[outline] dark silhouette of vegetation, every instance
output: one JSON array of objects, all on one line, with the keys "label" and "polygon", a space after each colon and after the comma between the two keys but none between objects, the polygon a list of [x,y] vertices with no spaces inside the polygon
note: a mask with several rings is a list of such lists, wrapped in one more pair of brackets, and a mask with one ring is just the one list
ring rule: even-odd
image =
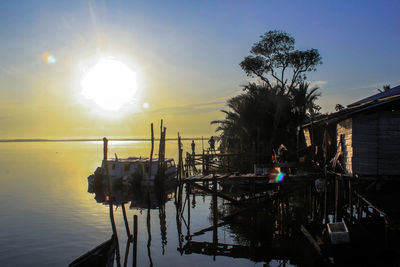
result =
[{"label": "dark silhouette of vegetation", "polygon": [[391,89],[390,85],[389,84],[385,84],[387,85],[384,85],[382,89],[378,89],[378,90],[380,93],[385,92]]},{"label": "dark silhouette of vegetation", "polygon": [[345,108],[342,104],[336,104],[335,109],[335,111],[339,111]]},{"label": "dark silhouette of vegetation", "polygon": [[306,80],[306,73],[312,71],[316,71],[316,66],[322,63],[318,50],[312,49],[303,51],[294,49],[295,39],[287,33],[275,30],[266,33],[260,37],[261,39],[259,42],[255,43],[250,51],[251,55],[248,56],[239,64],[249,77],[257,77],[263,81],[268,88],[277,87],[278,93],[283,94],[288,93]]},{"label": "dark silhouette of vegetation", "polygon": [[304,51],[294,49],[295,39],[288,34],[280,31],[270,31],[261,36],[261,40],[253,45],[250,56],[247,57],[239,64],[249,77],[258,78],[258,83],[252,81],[244,87],[244,93],[231,98],[227,102],[228,109],[222,111],[225,115],[225,119],[212,121],[211,124],[218,124],[216,131],[221,133],[219,137],[223,150],[227,152],[243,152],[257,155],[257,162],[267,162],[271,157],[273,149],[277,149],[283,143],[294,155],[296,150],[297,136],[297,127],[311,117],[317,114],[320,108],[315,102],[320,95],[317,88],[309,88],[309,84],[306,80],[306,72],[315,71],[317,65],[321,64],[321,58],[317,49],[311,49]]}]

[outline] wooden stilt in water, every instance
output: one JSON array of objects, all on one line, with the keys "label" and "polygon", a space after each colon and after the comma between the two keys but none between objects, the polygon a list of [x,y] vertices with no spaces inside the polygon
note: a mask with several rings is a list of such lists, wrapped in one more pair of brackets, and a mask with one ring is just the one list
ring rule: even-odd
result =
[{"label": "wooden stilt in water", "polygon": [[111,178],[109,174],[109,170],[107,158],[108,150],[108,140],[105,136],[103,139],[103,155],[104,165],[106,170],[105,171],[107,177],[108,191],[109,211],[110,220],[112,228],[113,234],[117,240],[116,256],[117,266],[120,266],[120,258],[119,245],[117,232],[114,218],[113,207],[113,200],[112,187]]},{"label": "wooden stilt in water", "polygon": [[213,177],[213,194],[212,198],[213,204],[213,238],[214,252],[214,258],[213,256],[214,261],[215,261],[217,245],[218,243],[218,208],[217,189],[217,179],[215,175]]},{"label": "wooden stilt in water", "polygon": [[133,252],[133,265],[131,266],[136,267],[137,265],[137,246],[138,228],[138,217],[139,216],[135,215],[133,217]]},{"label": "wooden stilt in water", "polygon": [[327,202],[328,188],[328,178],[325,170],[325,178],[324,195],[324,212],[323,214],[324,218],[324,222],[325,224],[329,223],[328,220]]},{"label": "wooden stilt in water", "polygon": [[166,127],[163,127],[163,120],[161,120],[160,131],[159,151],[158,154],[158,171],[157,176],[160,177],[164,176],[165,172],[165,143],[166,131]]},{"label": "wooden stilt in water", "polygon": [[187,204],[187,221],[188,219],[187,226],[187,239],[190,239],[190,228],[191,216],[190,211],[191,207],[190,198],[190,194],[191,188],[189,184],[186,184],[186,188]]},{"label": "wooden stilt in water", "polygon": [[177,177],[180,183],[181,183],[182,176],[183,172],[183,161],[182,154],[183,152],[181,138],[179,132],[178,133],[178,164],[178,168],[177,173],[178,177]]},{"label": "wooden stilt in water", "polygon": [[351,178],[349,178],[348,183],[348,197],[349,209],[350,215],[349,217],[350,219],[351,224],[353,220],[353,211],[352,194],[352,183]]},{"label": "wooden stilt in water", "polygon": [[205,168],[204,155],[205,155],[204,150],[204,144],[203,135],[202,137],[202,174],[206,173],[205,172]]},{"label": "wooden stilt in water", "polygon": [[124,267],[127,267],[127,265],[129,257],[130,245],[131,241],[132,240],[128,239],[126,245],[125,255],[124,260]]},{"label": "wooden stilt in water", "polygon": [[146,220],[147,230],[148,238],[147,245],[147,249],[149,261],[149,266],[152,267],[153,265],[153,263],[151,253],[151,242],[152,238],[151,231],[151,222],[150,207],[150,203],[149,206],[147,210],[147,215]]},{"label": "wooden stilt in water", "polygon": [[338,204],[339,198],[338,179],[336,175],[335,178],[335,207],[334,218],[334,222],[338,222]]},{"label": "wooden stilt in water", "polygon": [[107,178],[108,192],[109,208],[109,212],[111,224],[114,236],[115,235],[117,235],[117,233],[114,219],[113,208],[113,202],[112,189],[111,178],[109,174],[109,170],[107,158],[108,148],[108,140],[105,136],[103,139],[103,157],[105,169],[105,171]]},{"label": "wooden stilt in water", "polygon": [[132,237],[130,231],[128,222],[126,212],[125,205],[124,203],[120,206],[122,206],[122,209],[124,221],[127,235],[129,241]]}]

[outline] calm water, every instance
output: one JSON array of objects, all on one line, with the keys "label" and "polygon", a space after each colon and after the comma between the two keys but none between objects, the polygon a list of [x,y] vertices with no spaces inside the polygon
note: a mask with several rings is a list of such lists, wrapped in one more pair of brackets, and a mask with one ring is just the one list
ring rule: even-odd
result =
[{"label": "calm water", "polygon": [[[100,165],[102,157],[102,142],[36,142],[34,143],[0,143],[0,195],[2,215],[0,221],[0,266],[66,266],[77,257],[110,238],[112,232],[109,219],[108,207],[96,201],[93,194],[87,193],[87,177]],[[255,263],[247,259],[236,259],[223,256],[214,257],[196,254],[181,254],[178,250],[179,245],[178,230],[174,200],[165,202],[165,214],[157,208],[150,210],[150,230],[151,234],[150,255],[154,266],[263,266],[262,262]],[[132,229],[133,215],[138,215],[139,232],[138,241],[138,266],[149,266],[150,260],[148,247],[147,210],[136,207],[131,209],[128,204],[127,209],[129,222]],[[197,196],[191,210],[190,230],[195,232],[212,224],[210,203],[211,196]],[[148,156],[150,149],[150,142],[132,141],[110,141],[109,146],[109,155],[117,153],[119,157],[136,156]],[[114,212],[119,235],[122,264],[124,258],[126,242],[126,235],[120,207]],[[218,231],[218,241],[222,243],[237,244],[239,239],[228,227],[220,227]],[[167,156],[177,158],[177,143],[170,140],[167,144]],[[193,241],[205,241],[212,242],[214,234],[210,231],[203,235],[194,237]],[[184,151],[190,151],[190,141],[184,143]],[[128,266],[132,266],[132,250],[129,254]],[[186,235],[187,229],[183,221],[182,236]],[[269,266],[279,266],[279,261],[271,261]]]}]

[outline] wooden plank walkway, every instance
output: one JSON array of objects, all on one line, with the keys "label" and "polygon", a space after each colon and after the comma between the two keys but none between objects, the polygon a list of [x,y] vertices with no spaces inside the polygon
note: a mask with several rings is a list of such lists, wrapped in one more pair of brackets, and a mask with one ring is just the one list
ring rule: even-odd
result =
[{"label": "wooden plank walkway", "polygon": [[[221,192],[217,191],[216,190],[216,195],[220,197],[229,201],[234,204],[239,204],[241,203],[237,200]],[[205,186],[200,185],[192,181],[190,181],[190,185],[194,187],[202,190],[213,195],[214,191]]]},{"label": "wooden plank walkway", "polygon": [[[256,175],[251,173],[249,174],[230,174],[208,175],[195,175],[183,178],[181,181],[185,183],[188,182],[211,182],[215,178],[218,182],[223,181],[236,181],[240,182],[253,181],[262,181],[273,184],[278,184],[272,179],[270,180],[270,175]],[[308,181],[316,179],[318,175],[314,173],[310,174],[294,175],[287,175],[285,179],[293,181]]]},{"label": "wooden plank walkway", "polygon": [[184,178],[182,178],[182,182],[210,182],[214,180],[215,178],[218,181],[228,180],[232,181],[234,180],[239,181],[243,181],[256,180],[269,182],[269,176],[267,175],[258,175],[250,174],[234,175],[230,175],[224,174],[226,175],[214,175],[216,176],[210,175],[196,175]]},{"label": "wooden plank walkway", "polygon": [[254,261],[271,261],[271,259],[280,260],[291,259],[295,261],[301,257],[300,252],[295,248],[299,246],[300,242],[296,240],[295,241],[286,239],[276,239],[272,241],[264,244],[264,246],[256,246],[252,247],[234,244],[205,242],[193,241],[188,241],[184,246],[183,251],[187,254],[193,253],[198,254],[230,257],[233,258],[243,258],[250,259]]}]

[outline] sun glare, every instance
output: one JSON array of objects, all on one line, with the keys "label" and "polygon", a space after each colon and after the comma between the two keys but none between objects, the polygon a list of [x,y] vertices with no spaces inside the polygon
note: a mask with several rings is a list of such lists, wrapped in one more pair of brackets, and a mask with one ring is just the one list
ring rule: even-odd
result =
[{"label": "sun glare", "polygon": [[97,64],[92,67],[87,71],[82,80],[82,90],[81,92],[84,97],[91,100],[104,110],[111,111],[118,111],[125,105],[133,101],[138,87],[137,82],[137,74],[127,66],[121,62],[112,58],[104,58],[99,60]]}]

